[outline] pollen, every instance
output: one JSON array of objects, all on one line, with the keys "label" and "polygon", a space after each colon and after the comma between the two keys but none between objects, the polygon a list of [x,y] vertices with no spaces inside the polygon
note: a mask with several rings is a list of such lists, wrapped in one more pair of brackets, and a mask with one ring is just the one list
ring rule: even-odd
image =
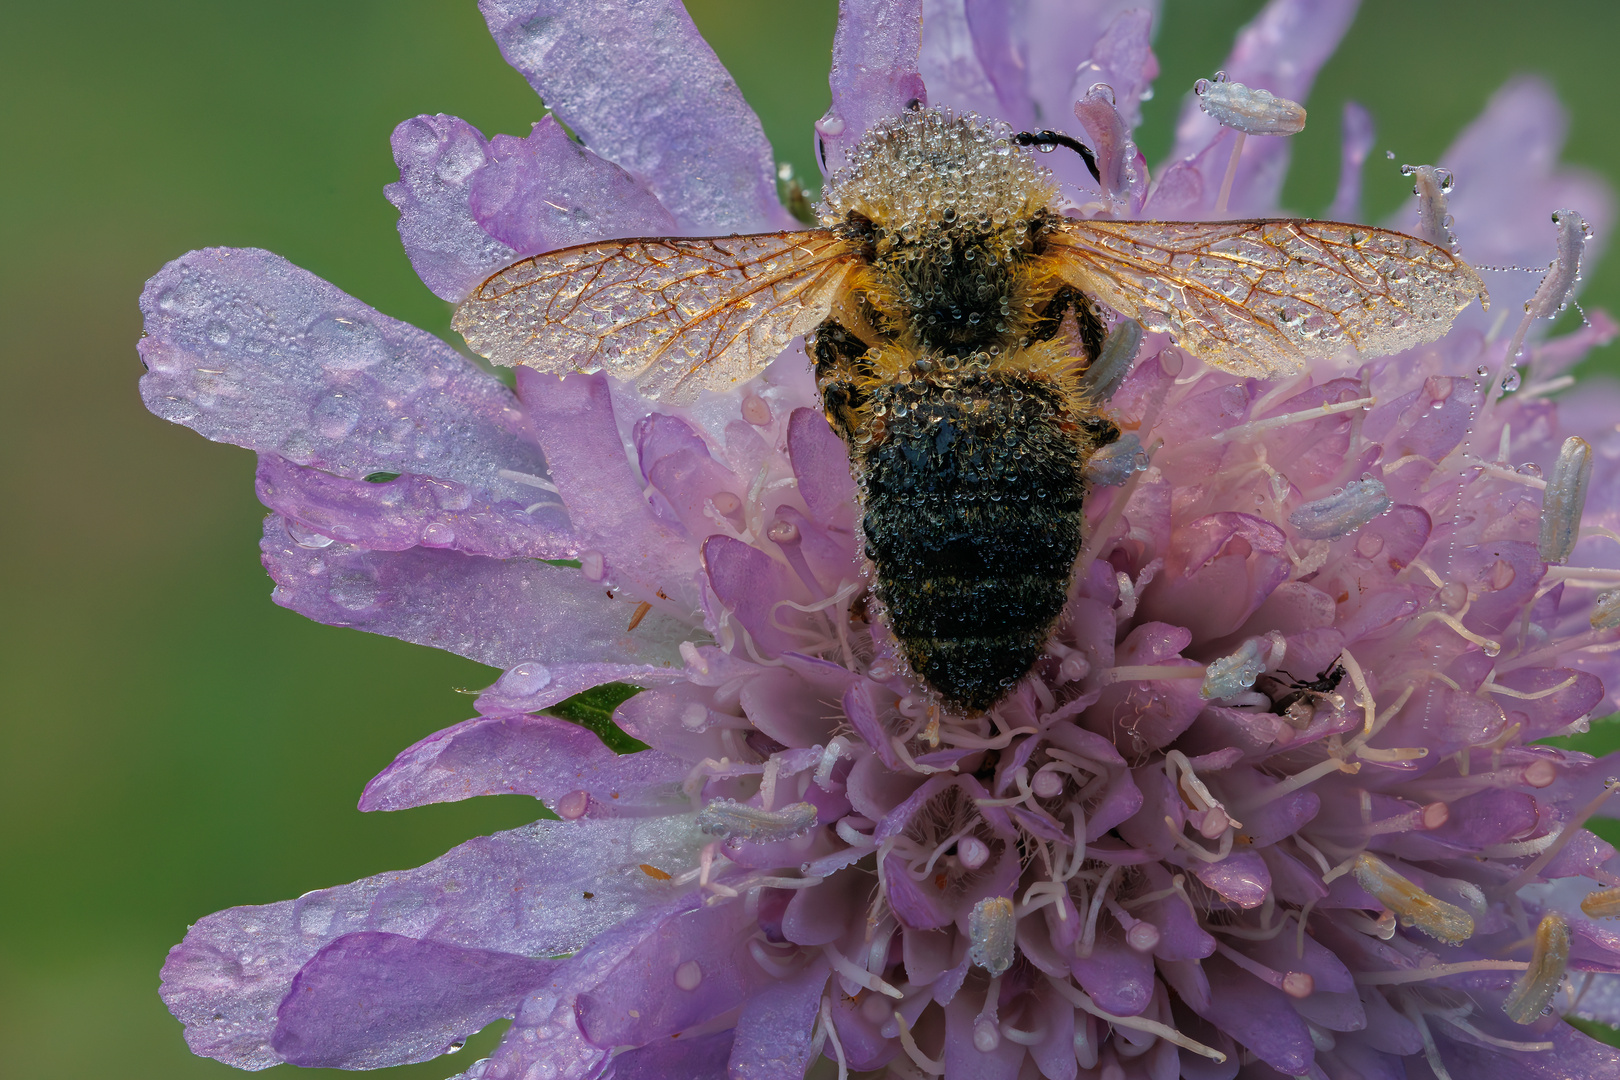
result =
[{"label": "pollen", "polygon": [[660,881],[667,881],[672,879],[672,875],[663,870],[649,864],[641,863],[638,867],[643,873],[650,877]]},{"label": "pollen", "polygon": [[1436,939],[1451,944],[1462,943],[1474,934],[1473,918],[1461,908],[1430,895],[1375,856],[1364,852],[1356,858],[1353,869],[1357,881],[1368,893],[1395,913],[1402,925],[1414,927]]},{"label": "pollen", "polygon": [[1521,1024],[1529,1024],[1539,1018],[1563,983],[1570,952],[1570,935],[1567,921],[1560,913],[1552,912],[1543,917],[1537,929],[1529,968],[1524,972],[1502,1005],[1509,1018]]},{"label": "pollen", "polygon": [[1011,967],[1014,955],[1016,932],[1016,920],[1012,900],[1006,897],[991,897],[978,902],[970,912],[969,927],[970,944],[968,954],[972,962],[988,971],[992,977],[998,977]]},{"label": "pollen", "polygon": [[816,807],[808,802],[793,803],[777,811],[769,811],[727,799],[716,799],[704,807],[697,817],[697,825],[703,832],[724,838],[756,843],[766,843],[789,839],[803,835],[816,825],[817,817]]}]

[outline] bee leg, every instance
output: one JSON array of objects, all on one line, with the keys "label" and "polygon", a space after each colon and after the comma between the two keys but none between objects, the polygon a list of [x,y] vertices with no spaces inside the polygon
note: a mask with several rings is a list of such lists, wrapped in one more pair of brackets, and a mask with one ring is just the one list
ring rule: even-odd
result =
[{"label": "bee leg", "polygon": [[1099,448],[1116,442],[1121,434],[1119,427],[1111,420],[1100,414],[1083,415],[1079,420],[1079,426],[1086,431],[1093,448]]},{"label": "bee leg", "polygon": [[1047,304],[1043,313],[1031,328],[1031,340],[1048,341],[1063,333],[1079,340],[1088,362],[1095,360],[1100,353],[1108,329],[1091,300],[1082,293],[1065,285],[1057,290]]},{"label": "bee leg", "polygon": [[865,403],[865,394],[860,388],[860,379],[871,377],[871,369],[865,358],[868,348],[867,344],[836,321],[829,320],[818,327],[810,343],[810,348],[815,364],[815,375],[829,423],[847,443],[853,440],[859,412]]}]

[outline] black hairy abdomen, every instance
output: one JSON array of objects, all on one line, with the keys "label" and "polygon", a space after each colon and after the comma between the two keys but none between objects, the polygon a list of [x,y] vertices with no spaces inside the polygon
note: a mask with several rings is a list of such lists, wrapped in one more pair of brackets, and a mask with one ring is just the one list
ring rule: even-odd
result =
[{"label": "black hairy abdomen", "polygon": [[1051,383],[1024,373],[992,371],[959,376],[949,388],[922,380],[878,387],[866,404],[873,426],[853,449],[863,499],[866,554],[875,566],[875,591],[911,666],[953,706],[971,710],[987,709],[1032,668],[1065,604],[1072,567],[1080,547],[1084,459],[1074,418],[1067,415],[1062,394]]}]

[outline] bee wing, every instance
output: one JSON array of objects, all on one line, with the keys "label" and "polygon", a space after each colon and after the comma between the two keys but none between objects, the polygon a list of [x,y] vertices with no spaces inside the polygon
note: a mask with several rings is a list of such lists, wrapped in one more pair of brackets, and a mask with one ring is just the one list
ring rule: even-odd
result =
[{"label": "bee wing", "polygon": [[824,321],[849,274],[860,264],[853,245],[823,229],[701,239],[669,238],[615,240],[566,248],[525,259],[487,278],[459,307],[452,323],[474,351],[496,362],[554,372],[603,370],[635,384],[648,397],[685,402],[703,388],[719,388],[752,376],[777,356],[791,339]]},{"label": "bee wing", "polygon": [[1385,355],[1440,338],[1466,304],[1478,297],[1483,307],[1490,303],[1484,285],[1471,267],[1444,249],[1405,234],[1361,225],[1290,219],[1219,222],[1065,221],[1051,237],[1048,252],[1060,260],[1059,277],[1151,330],[1170,333],[1180,345],[1211,364],[1242,375],[1265,377],[1296,372],[1307,359],[1331,357],[1347,345],[1367,355]]}]

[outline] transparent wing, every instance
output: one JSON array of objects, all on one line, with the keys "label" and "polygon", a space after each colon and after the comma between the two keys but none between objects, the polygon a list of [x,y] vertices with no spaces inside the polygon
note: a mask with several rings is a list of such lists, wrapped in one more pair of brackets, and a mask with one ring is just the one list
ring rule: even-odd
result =
[{"label": "transparent wing", "polygon": [[853,246],[823,229],[732,237],[615,240],[556,250],[521,261],[488,278],[458,309],[453,324],[474,351],[500,364],[521,364],[551,372],[605,370],[636,385],[647,397],[688,401],[702,388],[719,388],[751,377],[778,355],[789,340],[823,322],[857,260]]},{"label": "transparent wing", "polygon": [[1360,225],[1289,219],[1222,222],[1067,221],[1052,237],[1050,253],[1060,258],[1060,277],[1152,331],[1170,333],[1182,347],[1217,367],[1248,376],[1272,376],[1296,371],[1306,359],[1330,357],[1348,345],[1367,355],[1385,355],[1440,338],[1469,301],[1490,302],[1482,281],[1468,265],[1444,249],[1404,234]]}]

